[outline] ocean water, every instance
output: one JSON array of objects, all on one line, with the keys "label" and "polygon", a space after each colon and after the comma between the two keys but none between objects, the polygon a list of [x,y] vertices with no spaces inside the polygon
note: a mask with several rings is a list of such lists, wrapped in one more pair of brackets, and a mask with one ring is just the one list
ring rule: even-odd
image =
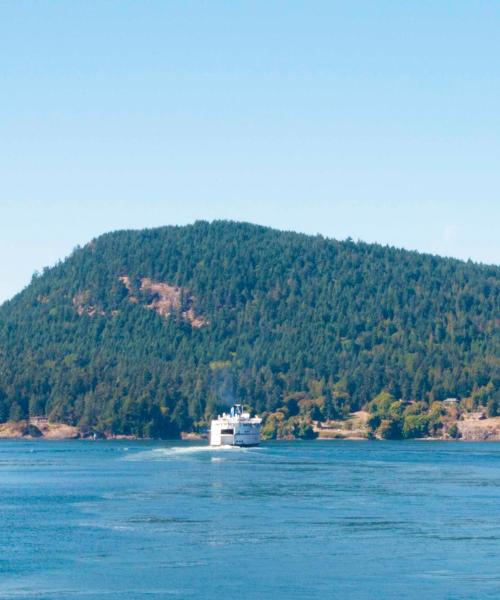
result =
[{"label": "ocean water", "polygon": [[462,599],[500,598],[500,444],[439,442],[285,442],[264,444],[260,449],[210,449],[206,446],[186,443],[0,441],[0,599],[8,599],[220,599],[330,599],[334,598],[375,599],[407,598]]}]

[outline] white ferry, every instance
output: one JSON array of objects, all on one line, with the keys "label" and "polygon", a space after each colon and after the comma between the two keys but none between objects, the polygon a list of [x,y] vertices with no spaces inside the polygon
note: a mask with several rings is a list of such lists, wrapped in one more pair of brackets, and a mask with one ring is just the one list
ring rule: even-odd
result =
[{"label": "white ferry", "polygon": [[236,404],[231,409],[230,414],[219,415],[218,418],[211,421],[210,438],[210,446],[237,446],[246,447],[259,445],[260,441],[260,432],[262,419],[258,417],[251,417],[248,412],[243,412],[241,404]]}]

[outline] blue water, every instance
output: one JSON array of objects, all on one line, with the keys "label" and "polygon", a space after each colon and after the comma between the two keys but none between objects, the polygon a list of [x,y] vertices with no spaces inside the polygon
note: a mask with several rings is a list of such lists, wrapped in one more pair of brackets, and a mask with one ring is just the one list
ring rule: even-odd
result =
[{"label": "blue water", "polygon": [[336,598],[375,599],[406,598],[461,599],[500,598],[500,444],[421,442],[274,442],[255,449],[214,450],[188,443],[1,441],[0,446],[0,599],[111,599],[209,598],[254,599]]}]

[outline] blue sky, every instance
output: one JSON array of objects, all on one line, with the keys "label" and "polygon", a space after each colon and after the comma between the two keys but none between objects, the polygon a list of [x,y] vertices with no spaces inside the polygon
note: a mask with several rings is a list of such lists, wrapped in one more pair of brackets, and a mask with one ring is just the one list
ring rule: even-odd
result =
[{"label": "blue sky", "polygon": [[339,238],[351,237],[483,262],[500,263],[500,63],[500,2],[462,1],[293,2],[90,1],[5,0],[0,5],[0,302],[26,286],[33,272],[65,256],[74,247],[107,230],[192,222],[197,219],[232,218]]}]

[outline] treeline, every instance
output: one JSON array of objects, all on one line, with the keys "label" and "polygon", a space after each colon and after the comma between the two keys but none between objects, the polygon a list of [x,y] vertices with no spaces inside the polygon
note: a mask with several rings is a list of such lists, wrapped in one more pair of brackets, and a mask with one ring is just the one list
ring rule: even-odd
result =
[{"label": "treeline", "polygon": [[[210,416],[234,400],[251,405],[257,412],[273,412],[298,394],[338,416],[363,407],[384,389],[399,401],[417,400],[428,405],[448,397],[471,398],[479,406],[499,398],[499,363],[500,267],[474,264],[365,243],[341,242],[231,222],[198,222],[191,226],[109,233],[76,250],[66,261],[35,276],[27,289],[0,308],[0,421],[44,414],[54,420],[107,431],[153,437],[171,437],[180,431],[202,427]],[[144,277],[180,289],[204,324],[194,327],[186,317],[186,301],[165,318],[151,308],[158,295],[140,288]]]}]

